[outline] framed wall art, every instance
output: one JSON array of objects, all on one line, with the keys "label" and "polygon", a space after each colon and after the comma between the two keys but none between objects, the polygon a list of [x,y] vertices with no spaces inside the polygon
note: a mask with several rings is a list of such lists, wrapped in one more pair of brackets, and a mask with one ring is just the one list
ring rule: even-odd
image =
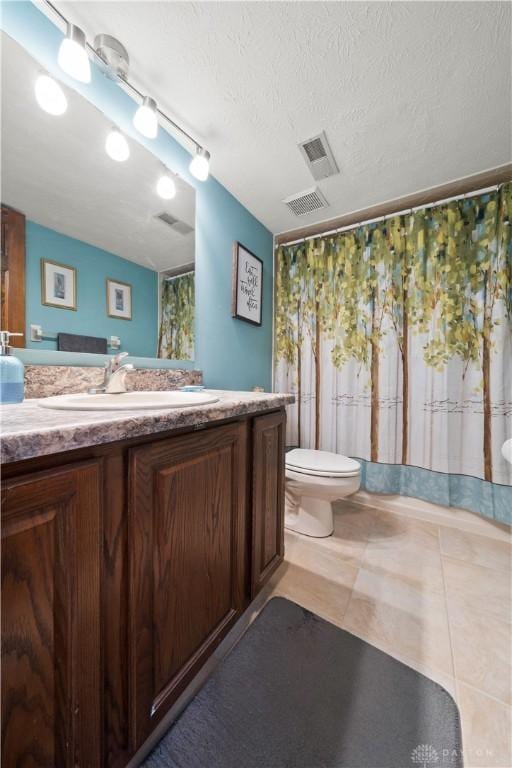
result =
[{"label": "framed wall art", "polygon": [[41,258],[41,301],[43,305],[72,310],[77,310],[77,273],[76,268]]},{"label": "framed wall art", "polygon": [[132,320],[132,285],[111,279],[107,279],[106,283],[107,287],[107,313],[109,317],[128,320]]},{"label": "framed wall art", "polygon": [[232,316],[258,326],[262,325],[262,295],[263,261],[239,242],[235,242],[233,249],[233,283]]}]

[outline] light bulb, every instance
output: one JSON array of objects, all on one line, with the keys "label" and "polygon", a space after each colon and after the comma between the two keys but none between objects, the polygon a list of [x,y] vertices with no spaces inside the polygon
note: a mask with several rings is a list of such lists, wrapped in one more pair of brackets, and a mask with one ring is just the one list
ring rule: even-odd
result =
[{"label": "light bulb", "polygon": [[110,158],[118,162],[122,162],[128,159],[130,155],[130,151],[128,143],[125,137],[117,128],[113,128],[109,133],[106,140],[105,149]]},{"label": "light bulb", "polygon": [[43,73],[38,75],[35,85],[35,94],[37,102],[42,109],[49,114],[55,116],[62,115],[67,109],[67,100],[64,92],[59,83],[48,75]]},{"label": "light bulb", "polygon": [[209,170],[210,153],[201,147],[198,147],[196,154],[193,158],[189,166],[189,170],[192,175],[200,181],[204,181],[208,178]]},{"label": "light bulb", "polygon": [[174,198],[176,191],[176,186],[174,181],[170,175],[166,172],[159,178],[157,184],[157,194],[162,198],[168,200]]},{"label": "light bulb", "polygon": [[146,96],[143,100],[142,104],[137,110],[133,119],[133,123],[136,129],[144,136],[151,139],[156,138],[158,131],[158,126],[157,107],[156,103],[153,99]]},{"label": "light bulb", "polygon": [[58,61],[59,65],[64,72],[77,81],[85,83],[90,83],[91,79],[91,72],[90,63],[86,47],[86,40],[84,32],[78,27],[72,24],[68,23],[66,36],[61,43],[58,54]]}]

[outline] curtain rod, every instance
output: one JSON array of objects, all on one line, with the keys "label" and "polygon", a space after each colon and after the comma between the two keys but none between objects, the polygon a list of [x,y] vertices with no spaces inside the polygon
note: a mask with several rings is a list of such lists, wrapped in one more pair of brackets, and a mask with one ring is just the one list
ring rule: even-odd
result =
[{"label": "curtain rod", "polygon": [[385,215],[370,219],[364,220],[335,229],[330,230],[294,240],[281,243],[275,247],[283,247],[301,243],[313,239],[325,237],[358,228],[363,225],[387,220],[396,216],[413,213],[419,210],[429,209],[439,205],[458,200],[470,198],[500,189],[506,182],[465,193],[460,194],[430,203],[400,210]]},{"label": "curtain rod", "polygon": [[164,281],[168,281],[177,279],[187,275],[195,274],[195,270],[191,270],[182,273],[178,273],[164,278]]}]

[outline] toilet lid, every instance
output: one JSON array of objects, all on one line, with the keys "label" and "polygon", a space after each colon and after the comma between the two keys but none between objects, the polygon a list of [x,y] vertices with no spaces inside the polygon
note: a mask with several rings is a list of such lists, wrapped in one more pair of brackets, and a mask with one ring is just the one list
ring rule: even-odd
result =
[{"label": "toilet lid", "polygon": [[285,459],[286,467],[294,471],[305,474],[321,476],[336,477],[354,475],[360,473],[360,464],[355,460],[345,456],[326,451],[302,449],[294,449],[286,453]]}]

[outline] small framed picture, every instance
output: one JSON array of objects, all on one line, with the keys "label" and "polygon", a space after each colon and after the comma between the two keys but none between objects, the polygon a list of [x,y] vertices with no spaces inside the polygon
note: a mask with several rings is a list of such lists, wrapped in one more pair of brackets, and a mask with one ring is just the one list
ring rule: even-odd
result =
[{"label": "small framed picture", "polygon": [[107,279],[106,283],[107,291],[107,313],[109,317],[130,320],[132,319],[132,301],[131,296],[132,286],[123,282]]},{"label": "small framed picture", "polygon": [[43,305],[72,310],[77,310],[77,281],[75,268],[45,259],[41,259],[41,301]]},{"label": "small framed picture", "polygon": [[232,316],[258,326],[262,325],[262,291],[263,261],[238,242],[235,242],[233,252],[233,287]]}]

